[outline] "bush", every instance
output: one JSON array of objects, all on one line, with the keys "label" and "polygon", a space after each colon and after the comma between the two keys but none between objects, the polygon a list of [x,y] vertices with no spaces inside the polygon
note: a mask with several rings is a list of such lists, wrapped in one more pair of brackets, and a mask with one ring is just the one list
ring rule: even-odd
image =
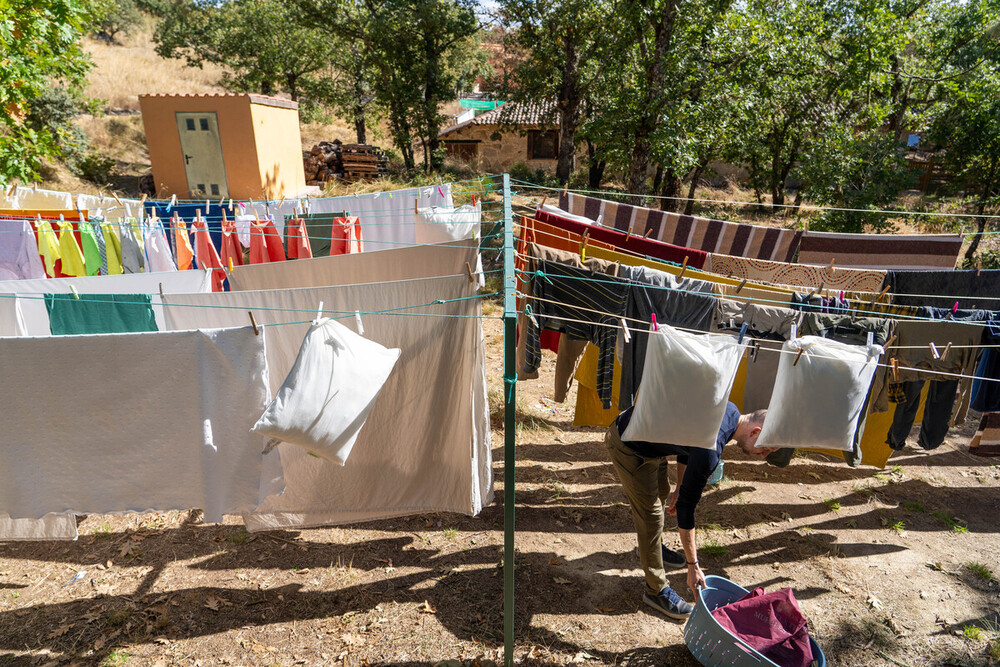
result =
[{"label": "bush", "polygon": [[104,41],[110,43],[116,42],[119,34],[127,35],[142,22],[142,14],[135,0],[95,0],[92,5],[92,22],[94,35]]},{"label": "bush", "polygon": [[79,177],[101,186],[109,185],[116,169],[116,163],[114,159],[103,155],[95,151],[90,151],[69,163],[70,170]]},{"label": "bush", "polygon": [[88,146],[86,135],[73,122],[79,113],[81,101],[74,93],[64,87],[53,87],[45,90],[40,97],[31,100],[29,109],[24,125],[40,135],[50,137],[58,149],[58,154],[68,160],[77,159],[84,154]]},{"label": "bush", "polygon": [[533,170],[522,162],[516,162],[507,169],[511,179],[525,181],[537,185],[557,188],[561,186],[554,174],[542,169]]}]

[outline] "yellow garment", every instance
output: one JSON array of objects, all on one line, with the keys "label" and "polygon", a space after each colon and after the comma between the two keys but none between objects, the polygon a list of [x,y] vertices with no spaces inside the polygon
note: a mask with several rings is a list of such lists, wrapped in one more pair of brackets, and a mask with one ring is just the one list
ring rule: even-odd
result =
[{"label": "yellow garment", "polygon": [[46,272],[49,277],[55,277],[54,263],[61,258],[59,241],[49,221],[42,221],[37,224],[38,236],[38,244],[39,252],[43,259]]},{"label": "yellow garment", "polygon": [[729,401],[733,403],[742,411],[745,394],[745,385],[747,377],[748,368],[747,363],[748,357],[745,353],[740,362],[729,397]]},{"label": "yellow garment", "polygon": [[121,263],[121,242],[113,224],[106,222],[101,224],[101,227],[105,242],[106,257],[109,275],[118,275],[123,273],[123,269]]},{"label": "yellow garment", "polygon": [[68,276],[85,276],[86,272],[85,261],[82,252],[73,232],[73,227],[72,223],[66,222],[60,222],[59,246],[62,259],[61,272]]},{"label": "yellow garment", "polygon": [[595,426],[606,427],[610,425],[619,414],[618,406],[620,393],[620,381],[622,370],[616,358],[614,365],[614,377],[611,409],[604,409],[598,396],[596,385],[598,354],[598,348],[589,342],[578,366],[575,377],[578,381],[577,403],[575,409],[573,426]]}]

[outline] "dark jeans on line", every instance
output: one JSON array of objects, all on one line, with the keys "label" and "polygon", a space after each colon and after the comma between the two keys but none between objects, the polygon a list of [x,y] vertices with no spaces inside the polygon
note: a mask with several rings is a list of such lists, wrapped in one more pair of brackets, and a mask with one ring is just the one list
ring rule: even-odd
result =
[{"label": "dark jeans on line", "polygon": [[[949,429],[959,382],[957,379],[944,381],[930,381],[924,408],[924,413],[918,439],[919,446],[926,450],[932,450],[941,445]],[[888,433],[887,442],[893,450],[900,450],[904,447],[920,405],[920,399],[924,381],[920,380],[901,383],[905,399],[897,404],[892,424]]]}]

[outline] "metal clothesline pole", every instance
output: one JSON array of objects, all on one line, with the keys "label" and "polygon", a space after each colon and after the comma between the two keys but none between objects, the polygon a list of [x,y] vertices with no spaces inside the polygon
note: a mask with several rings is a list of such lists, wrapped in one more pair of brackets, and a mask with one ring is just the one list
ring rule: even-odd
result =
[{"label": "metal clothesline pole", "polygon": [[516,298],[515,255],[510,183],[510,175],[505,173],[503,179],[504,316],[504,397],[505,401],[504,422],[504,652],[504,667],[514,667],[514,626],[515,512],[515,442],[516,350],[516,321],[517,317]]}]

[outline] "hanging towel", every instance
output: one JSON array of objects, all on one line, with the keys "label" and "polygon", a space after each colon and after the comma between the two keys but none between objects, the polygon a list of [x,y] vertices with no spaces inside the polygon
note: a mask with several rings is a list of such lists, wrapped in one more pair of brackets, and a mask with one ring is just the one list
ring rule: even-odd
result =
[{"label": "hanging towel", "polygon": [[860,234],[819,232],[807,231],[802,237],[797,262],[804,264],[828,265],[832,259],[837,267],[904,270],[937,269],[954,269],[964,238],[962,234],[925,234],[911,235],[889,234]]},{"label": "hanging towel", "polygon": [[237,222],[226,219],[221,224],[221,242],[220,246],[221,261],[224,267],[228,268],[230,266],[236,267],[243,265],[243,252],[240,241],[237,235]]},{"label": "hanging towel", "polygon": [[735,336],[712,334],[692,334],[661,324],[658,329],[649,333],[642,379],[637,392],[635,406],[630,422],[621,436],[624,441],[643,441],[709,449],[715,449],[719,430],[729,404],[728,399],[744,349]]},{"label": "hanging towel", "polygon": [[359,253],[363,251],[361,223],[357,217],[337,217],[332,220],[331,233],[330,255],[337,255]]},{"label": "hanging towel", "polygon": [[195,247],[198,264],[200,268],[212,270],[213,282],[213,291],[222,291],[226,278],[226,274],[218,254],[212,242],[205,221],[195,221],[192,225],[195,236]]},{"label": "hanging towel", "polygon": [[173,221],[175,237],[175,245],[177,261],[177,269],[182,271],[192,268],[192,261],[194,257],[194,252],[191,245],[186,223],[182,220],[178,218]]},{"label": "hanging towel", "polygon": [[115,225],[105,221],[101,226],[102,235],[105,242],[105,255],[107,263],[107,275],[119,275],[123,273],[123,268],[121,262],[121,241]]},{"label": "hanging towel", "polygon": [[39,518],[49,513],[70,511],[85,514],[203,509],[207,523],[220,521],[223,515],[250,512],[266,494],[281,491],[277,452],[263,457],[264,439],[248,431],[269,400],[264,329],[257,334],[248,326],[237,329],[0,339],[0,378],[19,378],[18,382],[0,382],[0,405],[4,405],[4,423],[0,433],[0,510],[15,518]]},{"label": "hanging towel", "polygon": [[120,238],[121,258],[123,273],[130,274],[135,274],[142,273],[145,269],[145,252],[143,246],[140,242],[136,227],[135,220],[127,221],[119,227],[121,234]]},{"label": "hanging towel", "polygon": [[99,245],[90,222],[82,222],[78,225],[81,241],[82,253],[84,258],[85,266],[85,275],[92,276],[99,275],[103,263]]},{"label": "hanging towel", "polygon": [[146,248],[149,264],[150,272],[168,272],[177,270],[171,252],[168,240],[162,225],[158,220],[148,225],[146,237]]},{"label": "hanging towel", "polygon": [[885,279],[884,286],[889,288],[893,295],[893,303],[898,304],[950,308],[958,300],[962,309],[980,308],[992,310],[1000,308],[1000,301],[995,299],[1000,295],[1000,270],[994,270],[889,271]]},{"label": "hanging towel", "polygon": [[260,223],[254,223],[251,227],[250,258],[250,264],[285,261],[285,256],[281,241],[271,221]]},{"label": "hanging towel", "polygon": [[301,218],[289,220],[286,226],[287,233],[288,259],[309,259],[313,257],[308,231],[305,224],[305,220]]},{"label": "hanging towel", "polygon": [[480,232],[481,216],[481,200],[475,205],[465,205],[457,207],[435,207],[418,209],[415,218],[415,236],[417,244],[427,244],[477,238]]},{"label": "hanging towel", "polygon": [[153,311],[150,294],[45,294],[45,302],[49,315],[50,331],[52,335],[72,335],[137,332],[149,332],[158,330]]},{"label": "hanging towel", "polygon": [[252,429],[256,433],[301,447],[333,463],[344,465],[375,403],[377,397],[399,357],[400,349],[388,349],[355,333],[335,320],[325,318],[312,324],[304,339],[294,364],[272,401]]},{"label": "hanging towel", "polygon": [[61,266],[60,271],[67,276],[87,276],[84,257],[74,233],[73,222],[60,222],[59,244],[61,256]]},{"label": "hanging towel", "polygon": [[32,279],[45,277],[45,271],[39,254],[39,250],[34,232],[29,221],[25,219],[0,219],[0,280]]},{"label": "hanging towel", "polygon": [[56,276],[56,262],[60,260],[61,256],[59,241],[49,221],[42,221],[37,224],[38,244],[39,252],[44,262],[46,274],[51,277]]},{"label": "hanging towel", "polygon": [[805,336],[784,342],[774,388],[765,422],[755,447],[813,448],[853,451],[855,444],[855,435],[883,347],[877,345],[855,346],[816,336]]}]

